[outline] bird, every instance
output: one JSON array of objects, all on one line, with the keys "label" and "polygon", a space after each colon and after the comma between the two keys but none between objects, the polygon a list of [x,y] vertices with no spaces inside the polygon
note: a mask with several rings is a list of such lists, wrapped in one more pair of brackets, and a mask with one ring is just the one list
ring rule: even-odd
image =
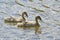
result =
[{"label": "bird", "polygon": [[17,23],[17,27],[22,27],[23,29],[28,28],[35,28],[35,34],[39,32],[40,33],[42,32],[38,30],[40,29],[39,28],[40,26],[38,20],[42,20],[40,16],[36,16],[35,19],[35,21],[26,21],[22,23]]},{"label": "bird", "polygon": [[22,14],[23,15],[19,18],[15,18],[17,17],[12,16],[8,18],[4,18],[6,19],[3,21],[7,22],[11,22],[16,23],[20,22],[20,23],[27,20],[26,19],[25,17],[29,17],[28,16],[27,12],[24,11]]}]

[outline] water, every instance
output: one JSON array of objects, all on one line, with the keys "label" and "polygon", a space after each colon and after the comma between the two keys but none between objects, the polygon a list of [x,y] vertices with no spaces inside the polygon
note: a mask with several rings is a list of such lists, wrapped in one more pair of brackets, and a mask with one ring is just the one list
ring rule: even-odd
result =
[{"label": "water", "polygon": [[[15,0],[0,0],[0,40],[60,40],[60,0],[17,0],[18,2],[17,4]],[[19,13],[20,15],[23,11],[27,11],[29,18],[28,16],[28,20],[34,20],[35,16],[40,15],[38,16],[42,16],[41,17],[44,22],[42,22],[40,23],[41,27],[40,28],[42,32],[41,34],[36,34],[35,35],[34,30],[30,30],[26,29],[28,30],[23,30],[22,28],[18,28],[17,25],[9,24],[4,23],[4,18],[12,16],[19,17]],[[20,4],[21,5],[18,4],[19,2]]]}]

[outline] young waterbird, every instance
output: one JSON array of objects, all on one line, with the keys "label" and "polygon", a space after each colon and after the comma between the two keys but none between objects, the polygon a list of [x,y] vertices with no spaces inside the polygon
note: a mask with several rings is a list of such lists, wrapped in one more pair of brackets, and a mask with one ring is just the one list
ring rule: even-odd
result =
[{"label": "young waterbird", "polygon": [[[38,20],[42,20],[40,16],[36,16],[35,19],[35,21],[27,21],[23,23],[18,23],[17,26],[20,27],[25,28],[23,29],[28,28],[35,28],[35,33],[38,33],[39,32],[39,28],[40,26],[38,22]],[[41,31],[40,32],[41,34]]]},{"label": "young waterbird", "polygon": [[5,18],[5,20],[3,21],[8,22],[16,23],[26,21],[25,15],[27,17],[28,17],[27,12],[23,12],[21,17],[19,18],[14,17],[12,16],[9,18]]}]

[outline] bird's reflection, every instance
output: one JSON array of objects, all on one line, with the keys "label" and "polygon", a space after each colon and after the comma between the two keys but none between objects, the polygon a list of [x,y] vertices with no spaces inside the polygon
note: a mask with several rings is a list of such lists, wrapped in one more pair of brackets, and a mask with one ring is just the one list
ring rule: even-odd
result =
[{"label": "bird's reflection", "polygon": [[41,34],[41,30],[37,28],[40,28],[38,27],[18,27],[20,30],[22,28],[24,30],[34,30],[35,32],[35,34]]}]

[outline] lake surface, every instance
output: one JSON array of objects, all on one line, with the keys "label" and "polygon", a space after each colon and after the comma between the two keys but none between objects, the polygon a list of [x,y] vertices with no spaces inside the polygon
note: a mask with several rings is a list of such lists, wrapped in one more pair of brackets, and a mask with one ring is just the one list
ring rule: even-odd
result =
[{"label": "lake surface", "polygon": [[[0,40],[60,40],[60,0],[0,0]],[[30,29],[24,30],[22,28],[18,28],[17,25],[10,24],[4,23],[4,18],[6,18],[7,16],[7,18],[11,16],[14,16],[19,18],[20,17],[20,13],[21,15],[23,11],[26,11],[27,12],[29,17],[28,16],[27,20],[34,21],[35,20],[35,16],[39,15],[39,17],[40,15],[43,21],[42,23],[40,20],[39,24],[41,25],[39,30],[43,31],[42,32],[41,34],[36,34],[33,32],[35,31]],[[19,3],[20,3],[20,4],[19,5]]]}]

